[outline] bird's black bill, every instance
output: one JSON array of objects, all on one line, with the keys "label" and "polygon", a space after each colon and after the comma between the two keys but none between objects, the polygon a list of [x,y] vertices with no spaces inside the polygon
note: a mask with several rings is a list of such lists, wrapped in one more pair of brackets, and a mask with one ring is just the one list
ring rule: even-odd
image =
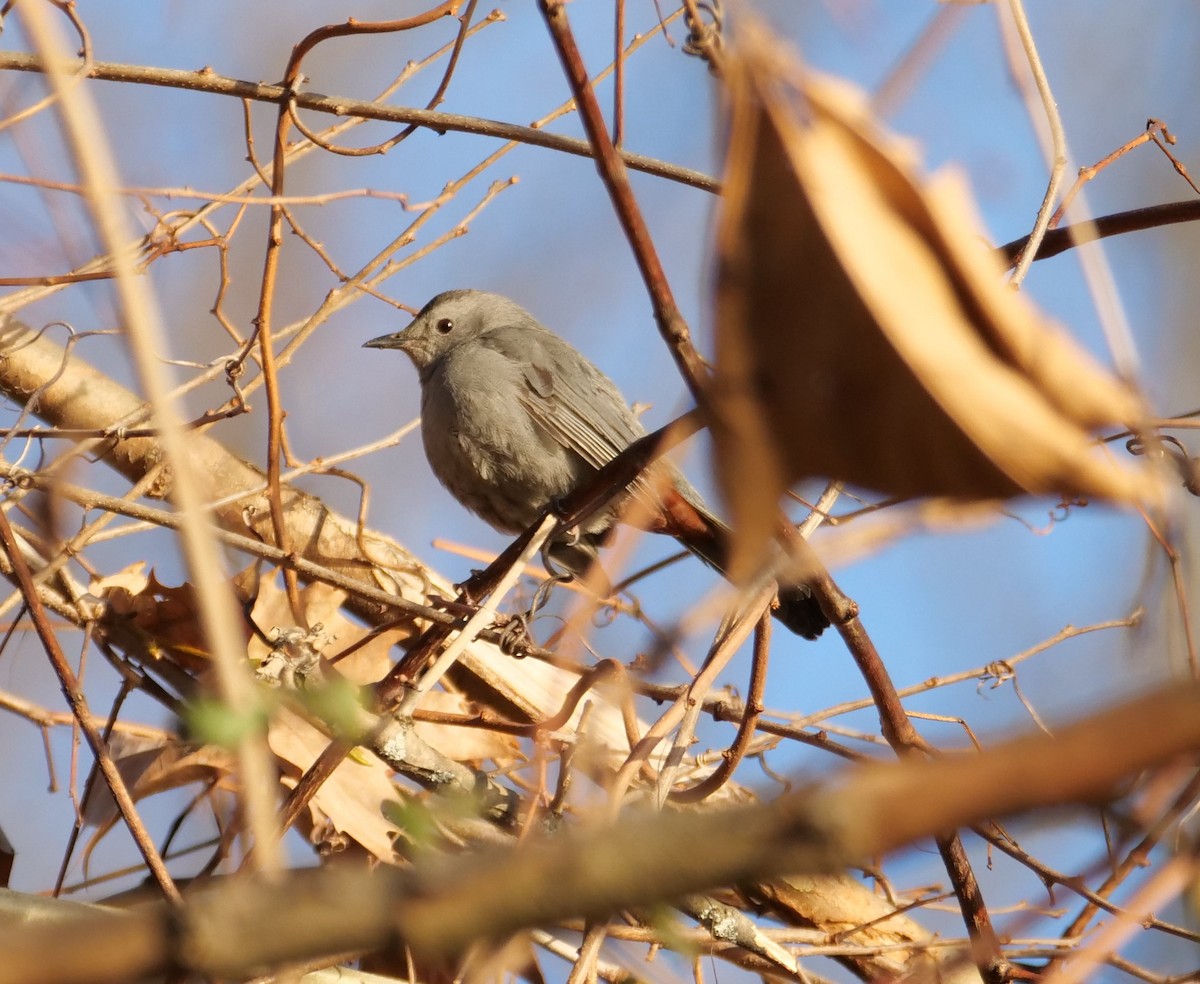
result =
[{"label": "bird's black bill", "polygon": [[362,347],[370,348],[391,349],[400,347],[402,340],[399,336],[403,333],[393,333],[385,335],[379,336],[364,343]]}]

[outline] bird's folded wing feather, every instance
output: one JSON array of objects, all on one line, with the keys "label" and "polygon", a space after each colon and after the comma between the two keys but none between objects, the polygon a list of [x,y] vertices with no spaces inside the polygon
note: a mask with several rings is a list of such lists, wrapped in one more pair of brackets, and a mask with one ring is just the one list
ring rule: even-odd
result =
[{"label": "bird's folded wing feather", "polygon": [[[569,345],[542,327],[513,325],[483,337],[481,341],[519,365],[527,386],[519,400],[532,419],[561,446],[575,453],[597,471],[646,432],[614,384]],[[662,465],[671,484],[720,536],[727,531],[698,493],[672,465]],[[654,483],[643,473],[628,488],[652,503],[659,499]],[[721,570],[720,544],[713,545],[716,553],[688,544],[706,562]]]},{"label": "bird's folded wing feather", "polygon": [[599,469],[645,432],[617,389],[603,374],[566,343],[543,329],[523,326],[509,326],[480,340],[521,366],[527,386],[520,399],[523,407],[535,422],[563,447],[576,453],[593,467]]}]

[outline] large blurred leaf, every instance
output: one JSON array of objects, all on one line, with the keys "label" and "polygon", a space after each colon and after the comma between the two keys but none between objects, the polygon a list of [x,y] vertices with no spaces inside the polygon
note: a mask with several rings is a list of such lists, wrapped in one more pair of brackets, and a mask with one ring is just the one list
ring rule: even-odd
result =
[{"label": "large blurred leaf", "polygon": [[809,475],[836,478],[893,495],[990,499],[1028,493],[1063,493],[1128,501],[1146,497],[1153,487],[1149,476],[1117,463],[1096,446],[1087,429],[1103,423],[1136,421],[1140,405],[1132,392],[1097,365],[1057,325],[1004,285],[1000,264],[986,247],[965,186],[954,173],[919,180],[910,148],[879,130],[859,93],[844,84],[803,70],[787,52],[751,28],[727,61],[732,114],[723,208],[718,227],[717,368],[713,391],[718,478],[738,529],[740,569],[772,533],[779,495],[791,484]]}]

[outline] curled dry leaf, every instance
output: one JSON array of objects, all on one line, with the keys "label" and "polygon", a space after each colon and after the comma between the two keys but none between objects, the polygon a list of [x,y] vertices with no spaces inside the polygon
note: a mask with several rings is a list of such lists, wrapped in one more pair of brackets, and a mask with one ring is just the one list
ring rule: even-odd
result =
[{"label": "curled dry leaf", "polygon": [[983,244],[982,229],[962,180],[952,173],[921,181],[908,146],[880,131],[859,92],[800,68],[792,55],[751,28],[727,62],[732,111],[723,208],[718,227],[717,366],[712,392],[717,476],[740,534],[736,567],[742,571],[774,531],[777,499],[792,483],[809,476],[833,477],[895,496],[944,495],[975,500],[1048,493],[1131,501],[1152,497],[1156,485],[1148,473],[1119,465],[1098,448],[1087,430],[1102,423],[1134,423],[1140,416],[1139,400],[1024,298],[1005,287],[999,262]]},{"label": "curled dry leaf", "polygon": [[[198,747],[166,733],[158,739],[126,734],[117,731],[108,738],[108,749],[134,801],[159,793],[200,782],[213,784],[225,781],[233,772],[233,756],[225,750],[210,746]],[[82,813],[85,824],[106,829],[118,818],[118,810],[106,783],[98,780],[91,788],[82,805]]]},{"label": "curled dry leaf", "polygon": [[[100,622],[101,629],[120,638],[155,657],[167,656],[188,671],[199,672],[209,665],[206,643],[198,614],[194,588],[188,583],[172,587],[158,582],[154,571],[144,575],[144,563],[138,562],[112,575],[94,580],[89,587],[90,593],[106,603]],[[232,586],[240,592],[241,585],[236,579]]]}]

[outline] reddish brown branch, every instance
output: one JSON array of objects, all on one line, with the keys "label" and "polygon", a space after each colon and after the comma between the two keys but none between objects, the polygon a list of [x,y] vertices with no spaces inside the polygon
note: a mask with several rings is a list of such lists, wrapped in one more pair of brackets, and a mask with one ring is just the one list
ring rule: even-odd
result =
[{"label": "reddish brown branch", "polygon": [[[282,434],[284,413],[279,386],[272,317],[281,248],[284,207],[278,204],[271,204],[259,302],[255,323],[262,377],[267,404],[268,425],[266,465],[268,501],[273,537],[277,545],[287,554],[291,554],[291,542],[284,510],[281,471]],[[286,105],[280,106],[274,138],[271,183],[272,196],[284,195],[287,158],[287,135],[290,117]],[[283,572],[285,588],[295,625],[307,627],[306,615],[300,596],[298,579],[294,570],[284,567]]]},{"label": "reddish brown branch", "polygon": [[[1057,255],[1079,245],[1118,235],[1200,220],[1200,201],[1190,200],[1146,207],[1099,217],[1093,220],[1050,230],[1046,233],[1034,260],[1043,260]],[[1008,267],[1014,266],[1028,242],[1028,236],[1004,244],[997,250]]]},{"label": "reddish brown branch", "polygon": [[676,303],[664,270],[630,184],[625,162],[615,148],[606,128],[603,115],[569,24],[564,0],[538,0],[550,30],[595,157],[599,174],[607,189],[653,303],[658,326],[690,390],[700,406],[707,405],[702,384],[707,375],[705,366],[691,341],[690,331]]},{"label": "reddish brown branch", "polygon": [[[879,713],[883,736],[901,758],[928,750],[928,745],[914,728],[876,647],[859,620],[856,609],[848,620],[833,620],[867,684]],[[1000,943],[959,834],[938,835],[937,844],[974,947],[977,965],[987,984],[1002,984],[1007,978],[1008,965],[1002,954]],[[828,615],[844,597],[824,570],[813,582],[813,589]]]},{"label": "reddish brown branch", "polygon": [[326,25],[311,32],[294,46],[283,78],[289,83],[298,77],[302,60],[319,44],[334,38],[368,34],[377,34],[401,32],[426,25],[440,18],[456,14],[464,0],[444,0],[444,2],[428,10],[409,18],[378,22],[364,22],[349,18],[344,24]]},{"label": "reddish brown branch", "polygon": [[325,748],[304,773],[298,783],[291,791],[280,810],[279,827],[280,831],[286,831],[293,825],[313,796],[333,773],[354,747],[350,744],[339,739],[333,739]]},{"label": "reddish brown branch", "polygon": [[[290,552],[290,543],[284,511],[280,463],[284,442],[282,405],[273,340],[272,313],[279,263],[285,207],[272,202],[259,306],[255,321],[268,414],[267,475],[271,522],[276,543],[286,552]],[[280,105],[273,145],[271,192],[276,199],[284,196],[287,155],[287,132],[294,118],[294,94],[301,78],[300,70],[304,57],[319,44],[328,39],[351,35],[389,33],[412,29],[457,12],[464,0],[446,0],[439,5],[414,17],[386,22],[357,22],[352,19],[341,25],[329,25],[312,32],[294,46],[282,80],[289,96]],[[284,581],[292,613],[298,625],[305,625],[304,609],[300,599],[298,579],[293,569],[284,568]],[[459,36],[465,36],[465,26]]]},{"label": "reddish brown branch", "polygon": [[[359,35],[401,32],[424,26],[442,17],[456,15],[464,0],[447,0],[434,8],[410,18],[381,22],[360,22],[351,18],[345,24],[324,26],[310,33],[294,47],[284,75],[284,84],[294,92],[303,79],[300,69],[304,58],[321,43],[336,38]],[[306,128],[295,111],[296,105],[294,98],[288,98],[286,107],[290,122],[308,139],[326,151],[344,156],[366,156],[383,153],[409,136],[418,125],[410,122],[401,132],[374,146],[362,148],[344,148],[326,142],[317,134]],[[477,0],[469,0],[468,13],[461,18],[461,24],[446,72],[426,109],[433,109],[441,102],[457,63]]]},{"label": "reddish brown branch", "polygon": [[[518,737],[532,738],[564,728],[570,721],[583,698],[597,686],[611,679],[620,680],[629,692],[626,667],[614,660],[606,659],[585,671],[567,693],[558,712],[551,716],[534,723],[524,723],[503,719],[487,708],[472,716],[450,712],[416,709],[413,714],[414,721],[443,725],[490,730]],[[638,740],[636,712],[631,701],[627,699],[621,703],[630,747],[634,746]]]}]

